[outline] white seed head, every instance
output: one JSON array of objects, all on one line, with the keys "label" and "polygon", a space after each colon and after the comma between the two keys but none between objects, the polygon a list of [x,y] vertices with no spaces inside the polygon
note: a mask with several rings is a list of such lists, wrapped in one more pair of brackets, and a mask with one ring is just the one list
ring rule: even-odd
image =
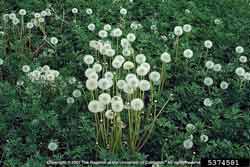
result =
[{"label": "white seed head", "polygon": [[213,101],[209,98],[205,98],[203,102],[203,104],[207,107],[211,107],[213,105]]},{"label": "white seed head", "polygon": [[112,87],[113,83],[112,80],[110,80],[106,78],[101,78],[98,82],[98,87],[102,90],[107,90]]},{"label": "white seed head", "polygon": [[191,49],[187,49],[183,52],[183,56],[186,58],[188,58],[188,59],[193,57],[193,51]]},{"label": "white seed head", "polygon": [[174,29],[174,34],[177,36],[181,36],[183,34],[183,30],[181,26],[176,26]]},{"label": "white seed head", "polygon": [[77,98],[81,97],[82,94],[80,90],[78,89],[77,89],[73,91],[72,94],[73,97]]},{"label": "white seed head", "polygon": [[144,107],[144,103],[142,99],[138,98],[134,99],[131,101],[131,108],[136,111],[141,111]]},{"label": "white seed head", "polygon": [[136,72],[138,76],[146,76],[149,71],[145,66],[141,65],[137,67]]},{"label": "white seed head", "polygon": [[94,31],[96,27],[95,24],[92,23],[88,25],[88,30],[90,31]]},{"label": "white seed head", "polygon": [[146,62],[146,58],[144,54],[138,54],[136,57],[136,63],[141,64],[145,62]]},{"label": "white seed head", "polygon": [[86,10],[86,14],[91,15],[93,14],[93,10],[91,8],[87,8]]},{"label": "white seed head", "polygon": [[139,88],[143,91],[147,91],[150,90],[150,82],[146,80],[141,80],[139,84]]},{"label": "white seed head", "polygon": [[245,72],[244,77],[245,80],[250,81],[250,72]]},{"label": "white seed head", "polygon": [[56,45],[58,44],[58,39],[55,37],[51,37],[50,40],[51,44]]},{"label": "white seed head", "polygon": [[4,60],[0,58],[0,66],[3,65],[4,61]]},{"label": "white seed head", "polygon": [[111,102],[111,98],[110,94],[107,93],[103,93],[99,95],[98,98],[98,99],[102,104],[107,105]]},{"label": "white seed head", "polygon": [[78,13],[78,9],[77,8],[73,8],[72,11],[73,14],[77,14]]},{"label": "white seed head", "polygon": [[88,107],[89,111],[93,113],[97,113],[102,112],[105,110],[105,106],[100,102],[96,100],[93,100],[89,102]]},{"label": "white seed head", "polygon": [[205,85],[208,86],[212,86],[213,84],[213,79],[210,77],[205,77],[204,82]]},{"label": "white seed head", "polygon": [[108,119],[113,119],[114,117],[114,112],[113,114],[112,110],[107,110],[105,113],[105,117]]},{"label": "white seed head", "polygon": [[215,64],[213,68],[214,71],[217,72],[221,71],[222,67],[221,64]]},{"label": "white seed head", "polygon": [[22,67],[22,71],[26,73],[30,71],[30,66],[28,65],[23,65]]},{"label": "white seed head", "polygon": [[206,68],[209,69],[213,69],[214,65],[214,62],[212,61],[207,61],[205,64]]},{"label": "white seed head", "polygon": [[122,15],[126,15],[127,14],[127,10],[125,8],[121,8],[120,11],[121,16]]},{"label": "white seed head", "polygon": [[58,144],[55,142],[50,142],[48,145],[48,149],[51,151],[56,151],[58,147]]},{"label": "white seed head", "polygon": [[189,24],[185,24],[183,27],[183,31],[186,32],[191,32],[192,28],[193,27]]},{"label": "white seed head", "polygon": [[155,83],[159,81],[160,79],[160,73],[156,71],[152,71],[149,75],[149,79]]},{"label": "white seed head", "polygon": [[27,14],[26,10],[24,9],[20,9],[19,11],[19,15],[23,16]]},{"label": "white seed head", "polygon": [[122,34],[122,30],[120,28],[116,28],[112,30],[110,35],[113,37],[120,37]]},{"label": "white seed head", "polygon": [[28,22],[26,25],[26,26],[28,29],[32,29],[34,26],[35,25],[31,22]]},{"label": "white seed head", "polygon": [[120,89],[124,89],[125,84],[126,86],[126,81],[124,80],[118,80],[116,84],[116,86]]},{"label": "white seed head", "polygon": [[161,58],[160,56],[162,62],[165,63],[170,63],[171,61],[171,57],[169,53],[165,52],[161,54]]},{"label": "white seed head", "polygon": [[96,89],[97,89],[98,82],[96,81],[98,80],[92,79],[88,79],[86,82],[86,86],[88,90],[92,91]]},{"label": "white seed head", "polygon": [[115,112],[120,112],[124,109],[124,105],[122,100],[113,100],[113,99],[112,97],[111,106],[112,110]]},{"label": "white seed head", "polygon": [[136,39],[136,37],[134,33],[131,33],[127,34],[127,40],[130,42],[134,42]]},{"label": "white seed head", "polygon": [[98,35],[100,38],[104,38],[108,37],[108,32],[104,30],[100,30],[98,33]]},{"label": "white seed head", "polygon": [[200,141],[204,143],[208,141],[208,136],[204,134],[203,133],[200,137]]},{"label": "white seed head", "polygon": [[213,46],[213,45],[212,41],[208,40],[207,39],[204,43],[204,45],[207,49],[211,49]]},{"label": "white seed head", "polygon": [[84,58],[84,62],[88,65],[90,65],[94,63],[94,57],[91,55],[85,55]]},{"label": "white seed head", "polygon": [[123,65],[123,69],[126,70],[130,70],[134,68],[135,67],[134,63],[130,61],[126,61]]},{"label": "white seed head", "polygon": [[98,73],[102,71],[102,65],[98,63],[96,63],[93,65],[93,69]]},{"label": "white seed head", "polygon": [[239,76],[244,76],[245,73],[245,69],[241,67],[237,67],[239,68],[236,68],[235,73]]},{"label": "white seed head", "polygon": [[183,145],[185,149],[191,149],[193,146],[193,141],[190,139],[186,139],[185,141],[184,139]]},{"label": "white seed head", "polygon": [[246,56],[240,56],[239,61],[242,63],[247,63],[248,60]]},{"label": "white seed head", "polygon": [[110,24],[105,24],[107,25],[104,25],[103,29],[106,31],[110,31],[112,28]]},{"label": "white seed head", "polygon": [[224,81],[223,80],[220,84],[220,88],[224,90],[228,88],[229,86],[228,82]]},{"label": "white seed head", "polygon": [[236,53],[240,54],[244,53],[244,48],[241,46],[237,46],[235,49]]}]

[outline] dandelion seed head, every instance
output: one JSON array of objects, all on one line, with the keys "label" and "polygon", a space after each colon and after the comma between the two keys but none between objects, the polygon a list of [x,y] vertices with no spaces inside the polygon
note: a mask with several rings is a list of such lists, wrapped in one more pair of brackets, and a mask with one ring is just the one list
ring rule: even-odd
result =
[{"label": "dandelion seed head", "polygon": [[185,141],[184,139],[183,145],[185,149],[191,149],[193,146],[193,141],[190,139],[186,139]]},{"label": "dandelion seed head", "polygon": [[160,56],[162,62],[165,63],[170,63],[171,61],[171,57],[169,53],[165,52],[161,54],[161,58]]},{"label": "dandelion seed head", "polygon": [[144,107],[144,103],[142,99],[138,98],[134,99],[131,101],[131,108],[136,111],[139,111],[143,109]]},{"label": "dandelion seed head", "polygon": [[213,45],[212,41],[208,40],[207,39],[204,43],[204,45],[207,49],[211,49],[213,46]]}]

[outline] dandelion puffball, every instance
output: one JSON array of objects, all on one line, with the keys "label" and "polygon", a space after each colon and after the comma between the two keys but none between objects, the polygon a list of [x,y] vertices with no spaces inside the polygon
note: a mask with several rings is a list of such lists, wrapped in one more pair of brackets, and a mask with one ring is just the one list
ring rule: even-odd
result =
[{"label": "dandelion puffball", "polygon": [[56,45],[58,44],[58,39],[55,37],[51,37],[50,40],[51,44]]},{"label": "dandelion puffball", "polygon": [[77,89],[73,91],[72,94],[73,97],[77,98],[81,97],[81,93],[82,94],[80,90]]},{"label": "dandelion puffball", "polygon": [[149,71],[150,70],[145,67],[146,66],[141,65],[137,67],[136,72],[138,76],[146,76]]},{"label": "dandelion puffball", "polygon": [[203,133],[200,137],[200,141],[204,143],[208,141],[208,136],[204,134]]},{"label": "dandelion puffball", "polygon": [[128,39],[126,38],[122,38],[120,44],[121,42],[121,46],[124,48],[129,48],[130,47],[130,43]]},{"label": "dandelion puffball", "polygon": [[127,39],[129,42],[133,42],[137,39],[136,38],[135,34],[131,33],[130,33],[128,34],[127,35]]},{"label": "dandelion puffball", "polygon": [[213,105],[213,101],[209,98],[205,98],[203,102],[203,104],[207,107],[211,107]]},{"label": "dandelion puffball", "polygon": [[229,85],[226,81],[222,81],[220,84],[220,88],[225,90],[226,89],[227,89]]},{"label": "dandelion puffball", "polygon": [[19,15],[23,16],[27,14],[26,10],[24,9],[20,9],[19,11]]},{"label": "dandelion puffball", "polygon": [[181,36],[183,34],[183,30],[181,26],[176,26],[174,29],[174,34],[177,36]]},{"label": "dandelion puffball", "polygon": [[110,31],[112,28],[110,24],[105,24],[107,25],[104,25],[103,29],[106,31]]},{"label": "dandelion puffball", "polygon": [[239,61],[242,63],[247,63],[247,57],[245,56],[240,56]]},{"label": "dandelion puffball", "polygon": [[212,61],[207,61],[205,64],[206,68],[209,69],[213,69],[214,65],[214,62]]},{"label": "dandelion puffball", "polygon": [[93,14],[93,10],[91,8],[87,8],[86,10],[86,14],[91,15]]},{"label": "dandelion puffball", "polygon": [[125,8],[121,8],[120,11],[121,16],[122,15],[126,15],[127,14],[127,10]]},{"label": "dandelion puffball", "polygon": [[165,52],[161,54],[161,58],[160,56],[162,62],[166,63],[170,63],[171,61],[171,57],[169,53]]},{"label": "dandelion puffball", "polygon": [[237,67],[239,68],[236,68],[235,73],[239,76],[244,76],[245,73],[245,69],[241,67]]},{"label": "dandelion puffball", "polygon": [[126,81],[124,80],[118,80],[116,84],[116,85],[119,89],[123,89],[126,84]]},{"label": "dandelion puffball", "polygon": [[107,105],[111,102],[111,98],[110,94],[107,93],[103,93],[99,95],[98,98],[98,99],[102,104]]},{"label": "dandelion puffball", "polygon": [[207,49],[211,49],[213,45],[212,41],[208,40],[207,39],[204,43],[204,45]]},{"label": "dandelion puffball", "polygon": [[95,24],[92,23],[88,25],[88,29],[91,31],[94,31],[96,27]]},{"label": "dandelion puffball", "polygon": [[184,139],[183,145],[185,149],[191,149],[193,146],[193,141],[190,139],[186,139],[185,141]]},{"label": "dandelion puffball", "polygon": [[150,82],[146,80],[141,80],[139,83],[139,87],[142,91],[146,91],[150,90]]},{"label": "dandelion puffball", "polygon": [[131,108],[136,111],[139,111],[143,109],[144,105],[144,103],[142,99],[138,98],[134,99],[131,101]]},{"label": "dandelion puffball", "polygon": [[97,80],[93,79],[88,79],[86,82],[86,86],[88,90],[92,91],[96,89],[97,89],[98,85],[98,84]]},{"label": "dandelion puffball", "polygon": [[213,68],[214,71],[217,72],[221,71],[222,67],[221,64],[215,64]]},{"label": "dandelion puffball", "polygon": [[54,142],[50,142],[48,145],[48,149],[51,151],[56,151],[58,147],[58,144]]},{"label": "dandelion puffball", "polygon": [[30,71],[30,66],[26,65],[25,65],[23,66],[22,67],[22,71],[26,73]]},{"label": "dandelion puffball", "polygon": [[240,54],[244,53],[244,48],[241,46],[237,46],[235,49],[236,53]]},{"label": "dandelion puffball", "polygon": [[96,63],[93,65],[93,69],[98,73],[102,71],[102,65],[98,63]]},{"label": "dandelion puffball", "polygon": [[3,59],[0,58],[0,65],[3,65],[4,62]]},{"label": "dandelion puffball", "polygon": [[192,28],[193,27],[189,24],[185,24],[183,27],[183,31],[186,32],[191,32]]},{"label": "dandelion puffball", "polygon": [[73,97],[68,97],[66,101],[68,105],[69,104],[73,104],[75,101]]},{"label": "dandelion puffball", "polygon": [[106,90],[110,88],[111,88],[113,83],[111,82],[113,81],[106,78],[101,78],[98,82],[98,87],[102,90]]},{"label": "dandelion puffball", "polygon": [[108,32],[104,30],[101,30],[98,32],[98,36],[101,38],[106,38],[108,36]]},{"label": "dandelion puffball", "polygon": [[146,60],[146,58],[144,54],[138,54],[136,57],[136,63],[141,64],[145,62]]},{"label": "dandelion puffball", "polygon": [[156,83],[157,82],[160,80],[160,73],[156,71],[152,71],[149,75],[149,79],[154,82]]},{"label": "dandelion puffball", "polygon": [[191,124],[193,123],[188,123],[185,128],[187,132],[191,132],[195,131],[196,128],[195,125]]},{"label": "dandelion puffball", "polygon": [[187,49],[183,52],[183,56],[186,58],[192,58],[193,56],[193,51],[191,49]]},{"label": "dandelion puffball", "polygon": [[245,80],[250,81],[250,72],[245,72],[244,77]]},{"label": "dandelion puffball", "polygon": [[100,102],[96,100],[93,100],[89,102],[88,107],[89,111],[93,113],[103,112],[105,108],[103,104]]},{"label": "dandelion puffball", "polygon": [[126,61],[123,65],[123,69],[126,70],[130,70],[134,68],[135,67],[134,63],[130,61]]},{"label": "dandelion puffball", "polygon": [[90,65],[94,63],[94,57],[91,55],[85,55],[84,58],[84,62],[88,65]]},{"label": "dandelion puffball", "polygon": [[114,117],[114,112],[113,114],[112,110],[107,110],[105,113],[105,117],[108,119],[113,119]]},{"label": "dandelion puffball", "polygon": [[112,100],[111,103],[111,107],[114,112],[121,112],[123,110],[124,106],[123,101],[121,100]]},{"label": "dandelion puffball", "polygon": [[213,84],[213,79],[210,77],[205,77],[204,82],[205,85],[208,86],[212,86]]},{"label": "dandelion puffball", "polygon": [[78,13],[78,9],[77,8],[73,8],[72,11],[73,14],[77,14]]},{"label": "dandelion puffball", "polygon": [[113,37],[120,37],[122,34],[122,30],[120,28],[116,28],[112,30],[110,35]]}]

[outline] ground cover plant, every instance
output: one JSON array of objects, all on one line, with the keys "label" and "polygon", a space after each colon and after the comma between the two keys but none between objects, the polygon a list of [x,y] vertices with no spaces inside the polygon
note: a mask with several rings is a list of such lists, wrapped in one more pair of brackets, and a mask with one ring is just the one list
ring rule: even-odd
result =
[{"label": "ground cover plant", "polygon": [[0,32],[0,167],[30,166],[43,167],[48,161],[73,160],[154,161],[175,160],[199,161],[202,157],[219,158],[250,158],[250,92],[249,88],[250,74],[249,62],[250,30],[250,0],[240,0],[203,1],[197,0],[98,0],[86,1],[82,0],[64,1],[59,0],[19,1],[0,1],[1,26]]}]

